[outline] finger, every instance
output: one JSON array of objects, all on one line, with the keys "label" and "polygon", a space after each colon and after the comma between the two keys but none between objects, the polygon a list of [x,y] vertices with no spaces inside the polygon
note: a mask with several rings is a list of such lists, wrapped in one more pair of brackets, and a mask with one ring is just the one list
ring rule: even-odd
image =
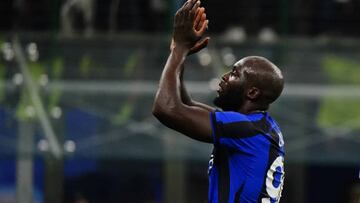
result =
[{"label": "finger", "polygon": [[199,42],[194,45],[190,50],[189,55],[192,54],[199,52],[201,50],[207,46],[209,42],[210,38],[208,37],[205,38]]},{"label": "finger", "polygon": [[186,1],[177,11],[175,15],[176,17],[180,17],[182,15],[184,7],[188,4],[188,1]]},{"label": "finger", "polygon": [[199,17],[201,17],[200,21],[196,29],[198,32],[200,30],[203,25],[206,21],[206,14],[204,13]]},{"label": "finger", "polygon": [[205,38],[198,43],[198,51],[199,51],[207,46],[209,42],[210,38],[211,37],[207,37]]},{"label": "finger", "polygon": [[190,2],[190,0],[187,0],[178,11],[180,16],[183,16],[184,12],[184,11],[188,6]]},{"label": "finger", "polygon": [[204,11],[202,15],[201,16],[201,21],[205,21],[206,20],[206,16],[205,9],[204,7]]},{"label": "finger", "polygon": [[201,0],[191,0],[192,6],[189,8],[192,9],[195,4]]},{"label": "finger", "polygon": [[209,20],[206,20],[202,25],[202,27],[197,31],[195,31],[197,36],[202,36],[204,32],[205,32],[208,27]]},{"label": "finger", "polygon": [[186,11],[191,10],[191,9],[194,5],[197,0],[188,0],[185,4],[187,5],[184,5],[184,10]]},{"label": "finger", "polygon": [[194,21],[194,27],[197,31],[198,30],[201,28],[202,21],[201,23],[202,15],[204,12],[204,8],[201,7],[197,9],[196,17]]},{"label": "finger", "polygon": [[189,4],[190,0],[187,0],[180,9],[186,8],[184,7],[187,6]]},{"label": "finger", "polygon": [[200,1],[198,0],[197,0],[193,7],[191,9],[189,13],[189,16],[190,20],[193,20],[195,17],[198,9],[200,5]]},{"label": "finger", "polygon": [[183,5],[178,11],[179,13],[178,18],[179,22],[181,22],[185,21],[188,15],[188,11],[190,7],[191,9],[190,5],[192,5],[192,1],[194,0],[187,0]]},{"label": "finger", "polygon": [[186,21],[188,19],[189,15],[189,11],[192,7],[192,1],[194,0],[188,0],[184,5],[182,9],[181,8],[182,12],[182,21]]}]

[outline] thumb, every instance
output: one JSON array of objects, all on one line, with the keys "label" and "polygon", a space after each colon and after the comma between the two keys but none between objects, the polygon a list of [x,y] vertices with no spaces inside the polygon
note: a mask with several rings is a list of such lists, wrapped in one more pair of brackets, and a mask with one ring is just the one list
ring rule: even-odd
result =
[{"label": "thumb", "polygon": [[198,52],[207,46],[209,42],[210,38],[211,37],[207,37],[203,39],[195,44],[190,50],[188,55],[190,55]]}]

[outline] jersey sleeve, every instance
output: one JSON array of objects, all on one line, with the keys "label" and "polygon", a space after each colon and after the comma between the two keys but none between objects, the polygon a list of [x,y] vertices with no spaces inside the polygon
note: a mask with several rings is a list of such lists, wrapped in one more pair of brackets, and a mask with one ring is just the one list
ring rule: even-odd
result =
[{"label": "jersey sleeve", "polygon": [[212,135],[215,145],[219,145],[224,146],[230,148],[242,149],[250,145],[249,139],[247,139],[262,133],[257,127],[258,123],[263,123],[263,115],[259,114],[251,117],[237,112],[223,112],[217,111],[211,113]]}]

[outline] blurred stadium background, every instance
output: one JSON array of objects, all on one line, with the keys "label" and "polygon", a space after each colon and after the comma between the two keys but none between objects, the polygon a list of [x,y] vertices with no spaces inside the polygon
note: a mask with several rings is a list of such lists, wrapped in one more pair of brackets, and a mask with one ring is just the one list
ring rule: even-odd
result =
[{"label": "blurred stadium background", "polygon": [[[0,0],[0,203],[192,203],[207,202],[207,164],[212,147],[189,139],[162,126],[151,116],[151,105],[163,65],[167,57],[171,30],[172,16],[184,0]],[[285,187],[282,199],[282,203],[360,203],[360,30],[360,1],[352,0],[277,0],[229,0],[225,1],[205,0],[201,3],[206,7],[210,24],[208,32],[212,39],[209,47],[187,61],[186,79],[188,88],[194,98],[211,104],[214,94],[212,90],[217,78],[239,58],[248,55],[260,55],[269,58],[282,69],[286,79],[286,88],[280,100],[273,105],[271,112],[282,127],[287,146]]]}]

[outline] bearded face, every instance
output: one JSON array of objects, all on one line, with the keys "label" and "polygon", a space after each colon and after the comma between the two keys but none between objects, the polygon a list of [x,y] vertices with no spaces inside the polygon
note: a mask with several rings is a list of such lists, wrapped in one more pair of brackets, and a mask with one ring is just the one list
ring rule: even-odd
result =
[{"label": "bearded face", "polygon": [[226,111],[237,111],[248,101],[252,103],[254,108],[264,110],[268,109],[269,105],[278,98],[283,88],[283,77],[279,68],[263,57],[250,56],[242,59],[235,63],[232,70],[222,76],[219,84],[218,95],[214,100],[214,104]]},{"label": "bearded face", "polygon": [[214,105],[226,111],[234,111],[238,110],[239,107],[242,106],[245,100],[245,80],[237,69],[238,68],[234,67],[233,70],[223,75],[219,84],[219,89],[217,90],[218,94],[213,101]]}]

